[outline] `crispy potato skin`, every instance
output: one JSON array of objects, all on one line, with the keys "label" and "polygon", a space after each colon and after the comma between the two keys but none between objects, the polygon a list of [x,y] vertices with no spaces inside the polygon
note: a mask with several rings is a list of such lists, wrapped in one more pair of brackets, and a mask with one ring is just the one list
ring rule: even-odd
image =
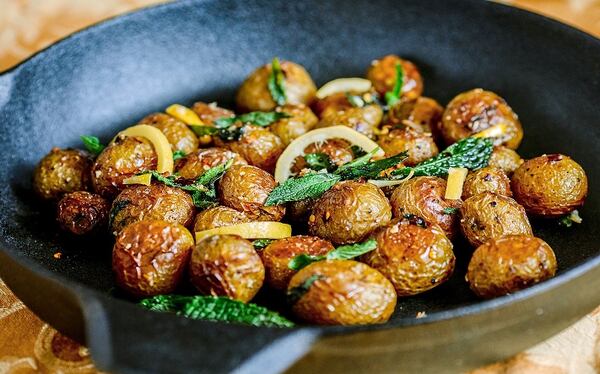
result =
[{"label": "crispy potato skin", "polygon": [[251,221],[249,217],[243,212],[224,206],[216,206],[202,211],[196,215],[194,226],[194,232],[196,232],[243,223]]},{"label": "crispy potato skin", "polygon": [[240,155],[251,165],[256,166],[270,173],[274,171],[277,160],[285,148],[281,139],[267,128],[251,125],[247,125],[242,130],[242,134],[238,140],[230,141],[226,142],[215,136],[215,145],[226,148]]},{"label": "crispy potato skin", "polygon": [[281,107],[277,107],[275,111],[286,113],[292,117],[281,119],[270,125],[270,130],[282,140],[284,147],[300,136],[311,130],[316,126],[318,119],[309,107],[303,104],[294,105],[290,104],[287,104]]},{"label": "crispy potato skin", "polygon": [[[321,143],[315,143],[311,144],[304,149],[304,154],[317,153],[323,153],[328,156],[331,162],[338,167],[353,160],[354,156],[351,148],[351,144],[345,140],[333,138],[334,139],[329,139]],[[306,160],[302,157],[297,157],[292,167],[292,171],[296,173],[307,167]]]},{"label": "crispy potato skin", "polygon": [[236,116],[233,111],[223,108],[219,107],[216,103],[212,103],[196,102],[192,107],[192,109],[198,116],[205,125],[209,126],[213,126],[215,120],[223,118],[228,118]]},{"label": "crispy potato skin", "polygon": [[401,95],[409,99],[413,99],[421,96],[423,89],[423,81],[420,73],[417,67],[411,62],[394,55],[388,55],[372,62],[366,74],[366,78],[370,80],[378,93],[384,96],[386,92],[393,90],[396,80],[397,75],[396,70],[396,65],[401,63],[404,74],[404,78]]},{"label": "crispy potato skin", "polygon": [[502,169],[495,167],[489,166],[481,169],[469,172],[463,186],[462,200],[465,200],[470,197],[485,192],[492,192],[499,195],[511,197],[512,193],[510,185],[510,180]]},{"label": "crispy potato skin", "polygon": [[176,161],[175,166],[175,170],[182,178],[189,179],[195,179],[202,175],[209,169],[223,164],[233,158],[233,165],[246,165],[247,161],[240,155],[234,152],[224,148],[213,147],[201,149],[189,154],[185,157]]},{"label": "crispy potato skin", "polygon": [[504,99],[492,92],[479,89],[474,89],[458,95],[449,103],[444,112],[442,121],[441,132],[446,144],[449,145],[459,140],[470,136],[497,124],[504,123],[507,127],[507,132],[502,136],[494,139],[494,145],[504,145],[509,148],[513,149],[517,149],[523,137],[523,129],[518,117],[508,105]]},{"label": "crispy potato skin", "polygon": [[288,287],[288,294],[297,287],[302,286],[310,278],[314,276],[318,277],[307,290],[293,305],[293,313],[306,322],[323,325],[355,325],[384,323],[389,319],[395,308],[397,297],[392,284],[379,272],[362,263],[350,260],[335,260],[331,261],[322,261],[313,263],[302,269],[292,277]]},{"label": "crispy potato skin", "polygon": [[495,146],[491,155],[489,162],[489,166],[497,167],[503,170],[507,175],[507,176],[511,176],[518,167],[524,162],[517,152],[511,149],[504,146]]},{"label": "crispy potato skin", "polygon": [[249,241],[235,235],[214,235],[205,238],[198,243],[192,253],[189,272],[191,282],[203,295],[224,296],[244,302],[250,301],[262,287],[265,275],[265,271],[262,261]]},{"label": "crispy potato skin", "polygon": [[290,261],[297,256],[301,254],[313,255],[317,256],[326,254],[335,248],[330,242],[315,236],[293,236],[288,238],[277,240],[268,245],[264,250],[260,252],[266,271],[266,282],[273,288],[277,290],[285,290],[287,287],[291,278],[296,272],[288,267]]},{"label": "crispy potato skin", "polygon": [[372,231],[389,223],[391,219],[391,205],[381,190],[372,184],[353,181],[344,181],[338,183],[316,200],[313,210],[308,223],[310,233],[330,241],[335,244],[346,244],[359,242],[366,238]]},{"label": "crispy potato skin", "polygon": [[48,200],[57,200],[67,193],[88,189],[90,185],[90,173],[92,162],[90,155],[85,152],[75,149],[62,149],[55,147],[40,161],[35,169],[33,176],[33,189],[36,194],[43,199]]},{"label": "crispy potato skin", "polygon": [[439,225],[451,240],[458,230],[458,218],[457,214],[448,214],[443,211],[447,208],[458,208],[461,204],[461,200],[445,200],[446,181],[442,178],[425,176],[413,178],[398,186],[393,192],[390,199],[394,216],[400,218],[407,214],[412,214],[424,218],[427,222]]},{"label": "crispy potato skin", "polygon": [[398,296],[406,296],[415,295],[433,288],[445,282],[451,276],[454,269],[455,261],[452,244],[438,225],[425,223],[424,220],[418,221],[414,219],[395,220],[389,225],[379,229],[372,236],[377,242],[377,248],[362,257],[363,262],[382,273],[393,284]]},{"label": "crispy potato skin", "polygon": [[112,143],[107,146],[97,158],[92,169],[92,181],[95,192],[106,198],[111,199],[115,197],[120,191],[126,187],[123,183],[123,180],[140,172],[148,170],[155,170],[157,165],[157,156],[150,142],[143,138],[133,137],[123,137],[119,136]]},{"label": "crispy potato skin", "polygon": [[377,142],[380,147],[385,151],[386,157],[390,157],[406,151],[409,157],[403,163],[408,166],[413,166],[432,157],[436,156],[439,152],[438,148],[431,134],[422,132],[406,127],[393,129],[386,133],[379,136]]},{"label": "crispy potato skin", "polygon": [[416,129],[426,133],[432,133],[434,137],[439,133],[441,125],[442,114],[444,109],[438,102],[433,99],[425,97],[419,97],[415,99],[410,99],[402,98],[398,103],[391,107],[384,121],[386,125],[396,126],[408,123]]},{"label": "crispy potato skin", "polygon": [[77,191],[64,195],[58,204],[57,213],[57,220],[62,229],[76,235],[82,235],[100,232],[107,224],[110,206],[110,203],[99,195],[83,191]]},{"label": "crispy potato skin", "polygon": [[166,137],[173,151],[182,151],[187,154],[191,153],[198,149],[199,143],[198,138],[192,130],[184,123],[169,115],[162,113],[155,113],[147,116],[140,121],[140,124],[146,124],[158,128]]},{"label": "crispy potato skin", "polygon": [[191,225],[195,212],[195,207],[189,194],[180,189],[167,186],[163,184],[153,184],[149,186],[137,185],[126,188],[115,199],[112,204],[110,215],[110,229],[113,234],[116,235],[127,226],[135,222],[146,220],[163,220],[167,222],[179,224],[188,227]]},{"label": "crispy potato skin", "polygon": [[264,204],[271,191],[275,188],[276,184],[273,176],[263,170],[251,165],[234,165],[224,175],[221,180],[218,187],[218,196],[221,204],[245,213],[251,220],[264,221],[280,221],[283,217],[285,213],[285,207],[280,205],[266,207]]},{"label": "crispy potato skin", "polygon": [[383,111],[379,105],[372,104],[361,107],[351,107],[344,109],[337,107],[329,107],[321,113],[320,121],[317,123],[316,128],[322,128],[340,125],[347,126],[371,138],[374,138],[374,131],[379,125],[383,118]]},{"label": "crispy potato skin", "polygon": [[493,298],[518,291],[553,277],[557,269],[557,264],[554,252],[549,245],[539,238],[523,235],[510,235],[490,240],[476,249],[470,261],[466,278],[473,292],[483,298]]},{"label": "crispy potato skin", "polygon": [[[272,70],[270,63],[260,67],[249,75],[238,90],[236,98],[236,103],[239,110],[243,112],[250,111],[273,111],[277,105],[271,96],[268,86],[268,81]],[[281,61],[280,64],[285,80],[285,91],[288,104],[310,104],[314,99],[316,92],[316,87],[308,72],[301,65],[288,61]]]},{"label": "crispy potato skin", "polygon": [[131,295],[139,297],[146,297],[173,292],[181,279],[188,262],[194,243],[192,236],[186,228],[180,225],[158,220],[160,221],[141,221],[133,223],[120,232],[117,237],[112,256],[112,265],[117,285]]},{"label": "crispy potato skin", "polygon": [[588,191],[588,180],[585,172],[581,166],[568,156],[557,154],[540,156],[524,162],[514,173],[512,179],[512,187],[516,201],[523,205],[528,213],[539,216],[550,217],[556,217],[566,214],[583,205]]},{"label": "crispy potato skin", "polygon": [[464,236],[473,247],[477,247],[491,239],[513,234],[533,235],[532,229],[524,208],[511,198],[499,195],[489,192],[483,192],[464,201],[460,210],[461,214],[460,227]]}]

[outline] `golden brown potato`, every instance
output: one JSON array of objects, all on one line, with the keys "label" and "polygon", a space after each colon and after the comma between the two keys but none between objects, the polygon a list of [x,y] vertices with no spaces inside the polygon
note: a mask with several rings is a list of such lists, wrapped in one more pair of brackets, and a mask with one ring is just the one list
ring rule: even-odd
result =
[{"label": "golden brown potato", "polygon": [[92,169],[92,181],[95,192],[106,198],[111,199],[115,197],[125,187],[123,180],[143,171],[151,170],[155,170],[157,165],[157,156],[150,142],[143,138],[119,136],[112,143],[107,146],[97,158]]},{"label": "golden brown potato", "polygon": [[483,298],[491,298],[508,294],[531,286],[555,276],[557,264],[554,252],[549,245],[539,238],[525,235],[510,235],[490,240],[476,249],[470,261],[466,278],[472,290],[479,296]]},{"label": "golden brown potato", "polygon": [[179,224],[188,227],[191,225],[195,212],[195,207],[189,194],[182,190],[177,188],[167,186],[163,184],[154,184],[149,186],[139,185],[132,186],[125,189],[119,194],[113,202],[110,213],[110,229],[113,234],[116,235],[127,226],[135,222],[143,220],[163,220],[167,222]]},{"label": "golden brown potato", "polygon": [[386,157],[390,157],[406,151],[408,157],[403,163],[408,166],[412,166],[435,156],[439,153],[438,148],[433,138],[430,133],[426,133],[408,127],[393,129],[379,136],[377,142],[380,147],[385,151]]},{"label": "golden brown potato", "polygon": [[234,117],[236,115],[233,111],[219,107],[216,102],[214,102],[207,104],[203,102],[197,102],[193,105],[192,109],[198,116],[205,125],[209,126],[213,126],[214,121],[218,119]]},{"label": "golden brown potato", "polygon": [[224,175],[220,181],[218,189],[218,196],[221,204],[245,213],[251,220],[266,221],[280,221],[283,217],[285,213],[285,207],[280,205],[272,206],[265,206],[264,204],[268,196],[275,187],[276,183],[272,175],[259,168],[249,165],[234,165]]},{"label": "golden brown potato", "polygon": [[323,325],[354,325],[384,323],[389,319],[395,308],[397,297],[392,284],[379,272],[362,263],[350,260],[334,260],[332,261],[322,261],[313,263],[302,269],[292,277],[288,286],[288,297],[293,304],[292,309],[295,315],[306,322]]},{"label": "golden brown potato", "polygon": [[287,287],[291,278],[296,272],[288,267],[290,261],[297,256],[302,254],[318,256],[325,255],[334,248],[330,242],[314,236],[293,236],[288,238],[277,240],[269,244],[265,249],[261,251],[261,255],[266,271],[266,282],[273,288],[277,290],[285,290]]},{"label": "golden brown potato", "polygon": [[507,176],[511,176],[516,169],[523,163],[523,161],[517,152],[511,149],[504,146],[495,146],[491,155],[489,162],[489,166],[497,167],[503,170],[507,175]]},{"label": "golden brown potato", "polygon": [[377,242],[377,248],[363,256],[363,262],[382,273],[393,284],[398,296],[406,296],[418,294],[433,288],[443,283],[450,278],[454,269],[455,259],[452,244],[438,225],[426,223],[422,218],[414,216],[393,221],[390,225],[379,229],[372,236]]},{"label": "golden brown potato", "polygon": [[58,204],[57,215],[57,219],[62,229],[76,235],[82,235],[100,232],[107,224],[110,206],[110,203],[100,196],[95,194],[84,191],[79,191],[65,194]]},{"label": "golden brown potato", "polygon": [[499,195],[511,197],[512,193],[510,185],[510,180],[502,169],[490,166],[478,170],[469,172],[465,180],[463,187],[462,199],[465,200],[470,197],[486,191],[495,193]]},{"label": "golden brown potato", "polygon": [[286,113],[292,117],[281,119],[270,125],[270,130],[282,140],[284,147],[300,136],[311,130],[316,126],[318,119],[309,107],[303,104],[295,105],[288,104],[277,108],[276,111]]},{"label": "golden brown potato", "polygon": [[217,206],[204,210],[196,215],[194,227],[194,232],[196,232],[243,223],[251,221],[249,217],[244,213],[228,207],[222,206]]},{"label": "golden brown potato", "polygon": [[444,199],[446,187],[446,180],[436,177],[417,177],[403,183],[395,189],[390,198],[394,216],[400,218],[407,214],[413,214],[423,218],[429,223],[433,223],[439,225],[451,240],[458,229],[458,215],[453,212],[456,208],[460,207],[461,202],[458,200],[448,200]]},{"label": "golden brown potato", "polygon": [[368,236],[372,231],[389,223],[391,219],[391,205],[381,190],[373,184],[354,181],[344,181],[338,183],[316,200],[309,219],[308,224],[310,233],[331,241],[335,244],[344,244],[360,242]]},{"label": "golden brown potato", "polygon": [[[249,75],[242,84],[237,93],[236,100],[237,107],[241,111],[273,111],[277,105],[271,96],[268,86],[269,77],[272,71],[270,63],[260,67]],[[280,65],[284,76],[284,83],[286,98],[288,104],[309,104],[313,101],[316,91],[316,87],[312,79],[306,70],[301,65],[288,61],[281,61]]]},{"label": "golden brown potato", "polygon": [[256,166],[271,173],[274,171],[277,160],[285,148],[281,139],[267,128],[253,125],[248,125],[243,127],[241,136],[238,140],[230,141],[224,141],[219,138],[215,138],[215,145],[226,148],[241,155],[251,165]]},{"label": "golden brown potato", "polygon": [[[304,149],[304,153],[305,155],[313,153],[322,153],[328,156],[332,164],[338,167],[353,160],[354,156],[351,149],[351,145],[348,141],[341,139],[333,138],[323,142],[311,144]],[[303,169],[308,167],[304,157],[297,157],[291,169],[293,173],[298,173]]]},{"label": "golden brown potato", "polygon": [[338,92],[325,97],[321,99],[317,99],[313,102],[312,107],[313,111],[318,117],[320,119],[325,111],[341,111],[349,109],[353,107],[348,98],[346,92]]},{"label": "golden brown potato", "polygon": [[489,239],[498,238],[504,235],[514,234],[533,235],[532,229],[527,216],[523,207],[510,197],[503,196],[488,192],[483,193],[473,196],[464,201],[460,210],[461,214],[460,227],[464,236],[473,247],[477,247],[489,240]]},{"label": "golden brown potato", "polygon": [[112,265],[117,285],[133,296],[146,297],[170,293],[175,290],[181,279],[188,262],[194,243],[192,236],[186,228],[180,225],[158,220],[156,221],[139,221],[128,226],[118,234],[114,247],[112,257]]},{"label": "golden brown potato", "polygon": [[236,153],[226,149],[214,147],[210,148],[200,149],[175,162],[175,170],[181,178],[190,179],[195,179],[202,175],[209,169],[223,164],[233,158],[233,165],[246,165],[247,163],[243,157]]},{"label": "golden brown potato", "polygon": [[518,117],[508,105],[504,99],[492,92],[479,89],[474,89],[458,95],[449,103],[444,112],[442,120],[441,132],[447,146],[459,140],[470,136],[488,128],[502,123],[506,126],[506,130],[504,134],[494,139],[494,145],[504,145],[509,148],[514,149],[518,148],[523,136],[523,129]]},{"label": "golden brown potato", "polygon": [[444,109],[438,102],[433,99],[425,97],[419,97],[415,99],[408,99],[404,98],[390,108],[385,120],[385,124],[394,126],[401,125],[406,125],[426,133],[432,133],[437,142],[436,134],[438,135],[441,124],[442,114]]},{"label": "golden brown potato", "polygon": [[61,149],[56,147],[40,161],[35,170],[33,176],[33,188],[36,194],[40,197],[47,200],[57,200],[67,193],[88,189],[90,182],[90,172],[92,161],[90,155],[85,152],[74,149]]},{"label": "golden brown potato", "polygon": [[381,122],[383,117],[383,111],[379,105],[372,104],[362,107],[351,107],[346,109],[342,109],[331,107],[323,111],[321,115],[320,120],[316,126],[318,128],[322,128],[340,125],[349,127],[373,139],[375,130]]},{"label": "golden brown potato", "polygon": [[516,200],[525,207],[526,212],[536,215],[547,217],[556,217],[566,214],[583,205],[588,191],[588,182],[586,174],[581,166],[568,156],[556,154],[540,156],[526,161],[514,172],[512,179],[512,188]]},{"label": "golden brown potato", "polygon": [[143,118],[140,122],[140,124],[146,124],[158,128],[165,136],[171,146],[173,152],[178,151],[183,151],[186,155],[198,149],[199,143],[198,138],[192,130],[184,123],[169,115],[162,113],[154,113]]},{"label": "golden brown potato", "polygon": [[366,78],[372,82],[377,92],[381,95],[385,95],[386,92],[393,90],[397,78],[396,65],[401,63],[403,70],[403,77],[402,96],[411,99],[421,96],[423,89],[423,80],[417,67],[411,62],[394,55],[388,55],[373,61],[366,74]]},{"label": "golden brown potato", "polygon": [[265,270],[262,262],[251,243],[247,240],[235,235],[214,235],[205,238],[198,242],[192,253],[189,271],[191,282],[203,295],[224,296],[244,302],[250,301],[262,287],[265,275]]}]

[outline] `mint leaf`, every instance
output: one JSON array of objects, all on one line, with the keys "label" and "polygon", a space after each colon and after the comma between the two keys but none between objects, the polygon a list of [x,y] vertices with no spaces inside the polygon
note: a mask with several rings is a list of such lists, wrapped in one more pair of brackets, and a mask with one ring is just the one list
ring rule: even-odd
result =
[{"label": "mint leaf", "polygon": [[327,154],[323,153],[310,153],[303,156],[306,162],[308,167],[313,170],[318,171],[325,169],[331,172],[335,167],[330,158]]},{"label": "mint leaf", "polygon": [[176,161],[182,158],[186,157],[186,153],[184,151],[180,150],[173,152],[173,160]]},{"label": "mint leaf", "polygon": [[336,183],[341,180],[340,176],[328,173],[312,173],[301,177],[291,178],[287,180],[282,184],[274,188],[266,200],[265,205],[270,206],[294,201],[298,201],[311,198],[317,198],[332,187]]},{"label": "mint leaf", "polygon": [[380,178],[382,172],[398,165],[407,158],[407,152],[403,152],[394,156],[380,160],[363,163],[348,167],[343,167],[349,164],[341,166],[336,173],[346,180],[362,178],[373,179]]},{"label": "mint leaf", "polygon": [[216,128],[216,127],[200,125],[189,125],[189,126],[196,135],[200,137],[208,135],[214,135],[219,133],[219,129]]},{"label": "mint leaf", "polygon": [[392,106],[401,99],[401,93],[404,81],[404,72],[401,63],[397,63],[395,67],[396,69],[396,80],[394,85],[393,90],[385,93],[385,99],[388,106]]},{"label": "mint leaf", "polygon": [[85,147],[88,151],[94,155],[99,155],[105,147],[105,146],[101,144],[98,138],[94,136],[80,136],[81,139]]},{"label": "mint leaf", "polygon": [[267,83],[269,91],[273,100],[278,105],[285,105],[286,101],[287,101],[285,89],[285,77],[281,68],[279,60],[276,56],[272,61],[271,66],[271,72]]},{"label": "mint leaf", "polygon": [[370,239],[362,243],[358,243],[350,245],[340,246],[324,255],[318,256],[303,254],[298,255],[291,260],[288,265],[288,268],[292,270],[300,270],[311,263],[324,260],[348,260],[360,256],[373,250],[378,246],[374,239]]},{"label": "mint leaf", "polygon": [[255,250],[261,250],[265,248],[271,243],[275,240],[271,239],[257,239],[252,242],[252,246],[253,245]]},{"label": "mint leaf", "polygon": [[457,208],[451,207],[447,207],[443,209],[443,213],[449,215],[455,214],[458,210]]},{"label": "mint leaf", "polygon": [[226,128],[233,125],[240,122],[243,126],[249,124],[264,127],[268,126],[277,121],[281,119],[288,118],[292,117],[290,115],[284,112],[264,112],[256,111],[233,117],[223,118],[218,119],[213,121],[214,125],[218,128]]}]

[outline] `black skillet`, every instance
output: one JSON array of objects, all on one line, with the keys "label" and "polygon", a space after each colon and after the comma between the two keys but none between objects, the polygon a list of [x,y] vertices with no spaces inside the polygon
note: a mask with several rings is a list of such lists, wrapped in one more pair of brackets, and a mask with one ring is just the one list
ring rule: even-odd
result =
[{"label": "black skillet", "polygon": [[[88,344],[99,368],[117,372],[278,372],[291,365],[291,372],[448,372],[464,370],[512,355],[560,331],[600,303],[600,259],[597,255],[600,241],[600,192],[596,188],[600,172],[598,157],[600,134],[600,40],[551,20],[499,4],[472,0],[342,1],[207,1],[185,1],[153,8],[111,20],[71,36],[0,76],[0,189],[0,276],[33,311],[64,333]],[[54,146],[80,146],[79,134],[95,134],[107,141],[113,133],[151,112],[165,108],[169,103],[219,99],[227,106],[244,76],[276,55],[303,64],[319,84],[335,77],[362,75],[373,58],[393,52],[416,62],[425,77],[425,94],[445,103],[457,93],[478,86],[501,94],[521,117],[526,137],[520,151],[525,158],[546,152],[564,152],[584,165],[590,180],[590,196],[582,213],[584,224],[566,230],[553,222],[534,222],[535,232],[554,247],[560,263],[558,277],[523,292],[486,302],[478,301],[469,291],[463,279],[470,250],[458,247],[459,265],[452,281],[426,294],[400,300],[394,317],[386,325],[360,328],[304,328],[281,330],[187,320],[176,316],[148,312],[113,294],[110,267],[111,240],[78,241],[59,234],[50,210],[32,197],[30,181],[33,165]],[[414,318],[421,310],[427,313],[426,318]],[[52,257],[59,250],[64,256],[59,260]]]}]

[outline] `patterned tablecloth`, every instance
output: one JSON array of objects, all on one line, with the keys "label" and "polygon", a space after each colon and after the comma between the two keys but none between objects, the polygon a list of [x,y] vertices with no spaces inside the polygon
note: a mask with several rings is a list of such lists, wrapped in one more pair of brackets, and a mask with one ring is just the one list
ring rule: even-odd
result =
[{"label": "patterned tablecloth", "polygon": [[[14,65],[31,54],[58,39],[76,30],[103,19],[137,8],[161,2],[157,0],[0,0],[0,71]],[[20,302],[0,280],[0,373],[97,373],[86,348],[61,335],[39,319]],[[600,307],[598,309],[558,335],[506,361],[476,370],[471,374],[527,374],[534,373],[563,374],[600,373]],[[550,15],[600,37],[600,0],[515,0],[505,2]]]}]

